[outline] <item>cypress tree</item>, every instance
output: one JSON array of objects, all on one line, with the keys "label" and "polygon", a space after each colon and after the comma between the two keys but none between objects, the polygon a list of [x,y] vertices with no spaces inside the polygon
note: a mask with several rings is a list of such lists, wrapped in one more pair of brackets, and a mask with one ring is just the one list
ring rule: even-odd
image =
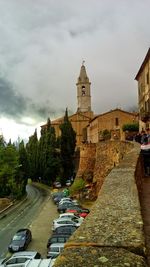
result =
[{"label": "cypress tree", "polygon": [[66,180],[72,176],[73,175],[74,167],[74,162],[73,158],[75,150],[76,144],[76,134],[72,127],[72,125],[68,118],[68,110],[66,109],[64,118],[64,122],[60,125],[61,133],[61,138],[60,142],[61,152],[62,171],[62,183],[64,184]]},{"label": "cypress tree", "polygon": [[37,132],[36,129],[33,135],[29,137],[29,141],[26,146],[28,157],[29,167],[29,171],[30,179],[31,177],[34,181],[38,179],[38,173],[39,175],[38,166],[38,143]]}]

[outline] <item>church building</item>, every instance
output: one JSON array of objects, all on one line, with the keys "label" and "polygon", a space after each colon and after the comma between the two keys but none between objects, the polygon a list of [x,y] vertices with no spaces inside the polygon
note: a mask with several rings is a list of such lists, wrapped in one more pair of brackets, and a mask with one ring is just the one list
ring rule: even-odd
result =
[{"label": "church building", "polygon": [[[83,62],[81,67],[79,76],[77,80],[76,87],[77,85],[77,111],[73,115],[69,116],[69,119],[75,132],[76,132],[76,144],[78,147],[84,142],[87,140],[87,127],[90,121],[94,117],[93,112],[91,106],[91,84],[87,75],[85,65],[84,67],[84,62]],[[51,124],[55,129],[56,135],[57,137],[61,135],[61,132],[59,127],[62,122],[63,122],[64,118],[65,117],[62,117],[52,121]],[[45,125],[41,126],[44,127]]]}]

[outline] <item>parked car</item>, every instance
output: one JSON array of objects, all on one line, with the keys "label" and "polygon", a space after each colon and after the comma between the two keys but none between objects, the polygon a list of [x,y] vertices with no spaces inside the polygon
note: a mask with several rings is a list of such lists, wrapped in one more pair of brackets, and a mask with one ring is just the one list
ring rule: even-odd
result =
[{"label": "parked car", "polygon": [[78,227],[71,225],[64,225],[66,226],[61,226],[56,228],[54,232],[54,234],[58,234],[56,235],[61,234],[65,234],[72,235],[74,231],[75,232],[77,228]]},{"label": "parked car", "polygon": [[[59,204],[57,210],[59,213],[63,213],[66,212],[66,211],[68,208],[74,208],[74,206],[76,206],[76,205],[74,205],[74,203],[70,202],[69,203],[64,203],[59,205]],[[78,207],[78,206],[77,207]]]},{"label": "parked car", "polygon": [[80,215],[78,215],[74,213],[68,213],[70,212],[66,213],[63,213],[59,215],[59,218],[67,219],[71,218],[72,219],[77,219],[81,224],[83,222],[84,218],[79,216]]},{"label": "parked car", "polygon": [[61,188],[62,187],[61,183],[56,181],[56,182],[53,183],[53,188]]},{"label": "parked car", "polygon": [[63,198],[59,201],[58,205],[60,205],[66,203],[72,203],[74,205],[79,205],[78,201],[76,200],[74,200],[70,198]]},{"label": "parked car", "polygon": [[10,243],[8,247],[8,250],[11,252],[21,251],[26,250],[26,249],[31,241],[32,239],[32,235],[30,230],[26,228],[25,229],[21,229],[16,232],[16,233],[12,238]]},{"label": "parked car", "polygon": [[57,257],[61,252],[64,248],[64,243],[54,243],[56,244],[51,244],[48,250],[47,254],[47,258],[52,258],[53,259]]},{"label": "parked car", "polygon": [[79,227],[81,225],[81,221],[80,223],[77,219],[68,218],[64,219],[66,218],[60,218],[55,220],[54,219],[52,227],[52,231],[55,231],[55,229],[61,226],[71,225],[77,227]]},{"label": "parked car", "polygon": [[67,180],[66,182],[66,186],[71,186],[71,180]]},{"label": "parked car", "polygon": [[66,210],[67,214],[68,212],[71,213],[75,213],[79,215],[81,217],[85,218],[89,213],[90,212],[89,209],[79,208],[81,207],[75,206],[73,207],[71,207],[67,209]]},{"label": "parked car", "polygon": [[41,258],[41,254],[39,252],[33,251],[21,251],[23,252],[18,252],[13,254],[10,258],[5,258],[0,260],[0,267],[5,266],[5,267],[8,266],[18,266],[18,264],[22,264],[32,259],[39,259]]},{"label": "parked car", "polygon": [[60,234],[56,235],[58,234],[53,234],[48,240],[47,245],[47,247],[48,249],[50,245],[54,243],[63,243],[67,242],[68,238],[69,240],[70,235],[68,234]]}]

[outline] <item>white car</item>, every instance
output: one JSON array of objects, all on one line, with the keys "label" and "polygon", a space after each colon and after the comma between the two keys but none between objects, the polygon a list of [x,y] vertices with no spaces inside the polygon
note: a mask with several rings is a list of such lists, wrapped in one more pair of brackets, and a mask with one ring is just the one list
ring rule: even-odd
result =
[{"label": "white car", "polygon": [[80,215],[73,214],[75,213],[71,213],[67,212],[69,213],[63,213],[59,215],[59,220],[60,218],[63,219],[75,219],[79,221],[81,224],[83,222],[84,218],[79,216]]},{"label": "white car", "polygon": [[70,218],[59,218],[55,220],[54,219],[52,227],[52,231],[55,231],[55,229],[61,226],[67,226],[65,225],[69,226],[73,226],[78,227],[82,224],[81,223],[79,220],[72,218],[74,219]]},{"label": "white car", "polygon": [[[16,267],[17,266],[21,266],[27,262],[33,259],[39,259],[41,258],[41,254],[39,252],[33,251],[20,251],[22,252],[17,252],[15,253],[9,258],[0,259],[0,267],[8,266],[8,267],[12,266]],[[22,265],[19,265],[20,264]]]},{"label": "white car", "polygon": [[59,201],[58,205],[60,205],[66,203],[72,203],[74,205],[78,205],[78,201],[76,200],[74,200],[70,198],[63,198]]}]

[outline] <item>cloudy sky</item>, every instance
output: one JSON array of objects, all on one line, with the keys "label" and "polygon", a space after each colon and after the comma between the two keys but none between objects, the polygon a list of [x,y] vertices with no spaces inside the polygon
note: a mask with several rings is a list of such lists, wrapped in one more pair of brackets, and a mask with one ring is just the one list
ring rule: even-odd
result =
[{"label": "cloudy sky", "polygon": [[33,133],[35,128],[40,129],[40,125],[46,122],[48,117],[53,119],[63,115],[66,107],[68,107],[70,114],[77,111],[76,83],[82,62],[84,59],[88,76],[91,82],[92,109],[97,114],[119,107],[125,110],[130,110],[137,105],[137,84],[134,78],[147,52],[150,45],[150,0],[55,0],[0,0],[0,130],[6,139],[28,138]]}]

